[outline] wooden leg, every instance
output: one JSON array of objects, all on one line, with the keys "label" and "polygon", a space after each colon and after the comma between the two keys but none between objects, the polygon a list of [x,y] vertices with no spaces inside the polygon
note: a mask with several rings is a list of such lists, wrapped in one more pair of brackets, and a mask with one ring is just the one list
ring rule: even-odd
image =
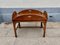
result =
[{"label": "wooden leg", "polygon": [[14,22],[13,23],[14,30],[15,36],[16,38],[17,36],[16,29],[15,25],[17,24]]},{"label": "wooden leg", "polygon": [[41,29],[43,26],[41,21],[41,23]]},{"label": "wooden leg", "polygon": [[20,29],[21,27],[20,22],[19,21],[18,26]]},{"label": "wooden leg", "polygon": [[46,29],[46,23],[44,23],[43,31],[44,29],[43,37],[45,37]]}]

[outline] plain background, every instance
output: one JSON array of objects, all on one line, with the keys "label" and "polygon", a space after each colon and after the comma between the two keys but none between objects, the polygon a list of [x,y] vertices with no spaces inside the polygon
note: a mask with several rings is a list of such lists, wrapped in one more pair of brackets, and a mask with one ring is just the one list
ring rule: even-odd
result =
[{"label": "plain background", "polygon": [[38,8],[42,7],[42,8],[47,7],[51,8],[49,7],[60,7],[60,0],[0,0],[0,8],[12,8],[10,7],[14,8],[18,8],[16,7],[21,8]]},{"label": "plain background", "polygon": [[[60,22],[60,0],[0,0],[0,22],[4,22],[2,21],[7,22],[11,22],[12,17],[12,13],[14,10],[17,11],[21,11],[22,9],[23,7],[23,9],[26,8],[37,8],[39,10],[44,10],[48,12],[48,16],[48,21],[53,22]],[[50,16],[54,16],[51,18],[49,16]],[[44,9],[41,9],[42,8]]]}]

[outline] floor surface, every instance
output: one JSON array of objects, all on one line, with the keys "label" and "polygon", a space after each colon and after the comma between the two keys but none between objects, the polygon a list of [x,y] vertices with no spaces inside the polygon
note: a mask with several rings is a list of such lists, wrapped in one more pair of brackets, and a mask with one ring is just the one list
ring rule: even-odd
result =
[{"label": "floor surface", "polygon": [[[45,38],[41,37],[43,36],[43,29],[41,28],[21,28],[19,29],[18,27],[17,32],[18,37],[16,39],[14,36],[14,32],[12,23],[10,24],[3,24],[5,23],[0,24],[0,45],[60,45],[60,22],[48,22],[47,25],[46,33],[46,37]],[[30,23],[26,22],[28,23],[21,23],[21,26],[39,26],[41,24],[39,23]]]}]

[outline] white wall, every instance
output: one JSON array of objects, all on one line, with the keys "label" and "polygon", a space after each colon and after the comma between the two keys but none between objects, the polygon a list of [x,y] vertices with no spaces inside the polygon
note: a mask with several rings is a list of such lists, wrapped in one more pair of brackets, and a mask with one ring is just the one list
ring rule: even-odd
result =
[{"label": "white wall", "polygon": [[37,8],[44,7],[42,8],[47,7],[60,7],[60,0],[0,0],[0,8],[12,8],[10,7],[15,8]]}]

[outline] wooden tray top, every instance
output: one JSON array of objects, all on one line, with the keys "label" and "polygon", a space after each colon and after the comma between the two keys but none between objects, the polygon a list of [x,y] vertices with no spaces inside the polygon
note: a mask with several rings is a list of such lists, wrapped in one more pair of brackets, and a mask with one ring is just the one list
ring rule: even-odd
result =
[{"label": "wooden tray top", "polygon": [[20,21],[18,20],[23,21],[47,21],[47,12],[45,10],[44,12],[32,9],[25,9],[27,10],[23,10],[17,13],[16,11],[13,12],[12,19],[13,20]]}]

